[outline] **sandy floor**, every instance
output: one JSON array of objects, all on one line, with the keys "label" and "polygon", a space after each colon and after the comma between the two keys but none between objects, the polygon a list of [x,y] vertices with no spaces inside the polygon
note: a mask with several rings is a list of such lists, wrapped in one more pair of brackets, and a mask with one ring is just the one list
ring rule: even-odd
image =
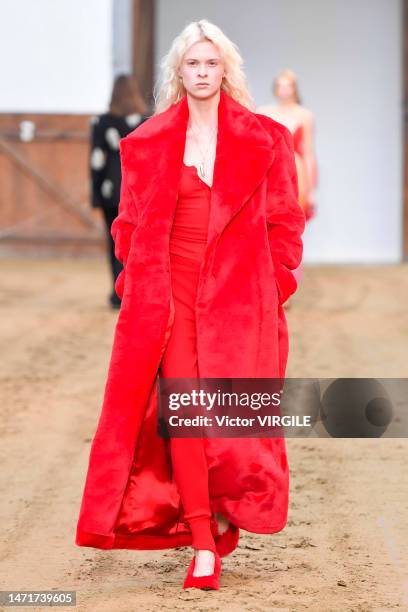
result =
[{"label": "sandy floor", "polygon": [[[365,440],[316,439],[287,441],[291,471],[291,498],[287,529],[271,537],[243,533],[238,550],[223,562],[222,587],[219,592],[183,592],[181,586],[191,554],[187,548],[170,551],[104,551],[74,546],[75,529],[90,443],[101,404],[104,381],[117,314],[105,306],[109,278],[103,261],[0,261],[1,415],[0,431],[1,489],[1,589],[77,590],[77,610],[105,611],[164,610],[262,610],[371,611],[408,610],[408,511],[407,439]],[[358,267],[309,267],[287,314],[292,340],[287,376],[338,377],[346,376],[407,377],[408,301],[408,266]]]}]

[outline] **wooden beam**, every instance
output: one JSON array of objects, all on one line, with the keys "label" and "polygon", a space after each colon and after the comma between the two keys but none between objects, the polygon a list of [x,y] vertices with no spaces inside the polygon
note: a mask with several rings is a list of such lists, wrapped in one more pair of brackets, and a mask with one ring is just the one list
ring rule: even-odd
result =
[{"label": "wooden beam", "polygon": [[154,38],[155,16],[155,0],[132,0],[132,74],[137,78],[140,85],[141,93],[149,106],[153,105],[154,65]]}]

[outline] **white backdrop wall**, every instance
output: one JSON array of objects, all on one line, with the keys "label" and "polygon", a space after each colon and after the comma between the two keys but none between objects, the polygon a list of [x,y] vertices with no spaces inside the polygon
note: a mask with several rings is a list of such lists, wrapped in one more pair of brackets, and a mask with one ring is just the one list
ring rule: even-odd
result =
[{"label": "white backdrop wall", "polygon": [[244,60],[251,91],[258,106],[271,100],[270,88],[273,77],[281,68],[290,67],[298,74],[303,103],[316,114],[316,141],[320,180],[318,194],[318,216],[308,224],[304,237],[305,245],[304,262],[399,262],[402,255],[402,6],[401,0],[254,0],[204,0],[158,0],[156,62],[166,53],[172,40],[189,21],[206,18],[218,24],[239,47]]},{"label": "white backdrop wall", "polygon": [[0,96],[0,112],[86,113],[92,113],[104,110],[109,100],[112,80],[113,64],[112,22],[113,0],[0,0],[0,54],[2,85]]},{"label": "white backdrop wall", "polygon": [[129,74],[132,69],[132,11],[131,0],[113,0],[113,69],[114,77],[120,74],[125,73]]}]

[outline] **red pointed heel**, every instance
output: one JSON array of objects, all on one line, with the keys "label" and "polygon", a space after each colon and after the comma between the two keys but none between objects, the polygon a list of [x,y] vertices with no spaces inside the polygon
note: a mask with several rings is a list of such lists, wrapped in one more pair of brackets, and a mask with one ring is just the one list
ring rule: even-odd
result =
[{"label": "red pointed heel", "polygon": [[223,533],[215,538],[216,549],[221,558],[232,553],[236,548],[238,544],[240,532],[238,527],[234,525],[230,522],[227,530]]},{"label": "red pointed heel", "polygon": [[189,588],[197,588],[205,590],[219,590],[219,581],[221,570],[221,562],[220,555],[215,551],[215,561],[214,570],[213,574],[196,577],[193,574],[195,566],[195,555],[190,563],[186,577],[183,586],[184,589]]}]

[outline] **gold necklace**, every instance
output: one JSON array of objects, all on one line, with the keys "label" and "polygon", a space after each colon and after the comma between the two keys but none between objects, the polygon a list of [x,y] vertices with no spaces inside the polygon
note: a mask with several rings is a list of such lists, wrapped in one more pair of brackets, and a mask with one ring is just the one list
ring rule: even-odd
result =
[{"label": "gold necklace", "polygon": [[200,175],[204,178],[206,176],[205,169],[205,162],[208,152],[209,149],[212,143],[215,132],[217,128],[217,126],[214,127],[212,131],[209,143],[205,152],[205,154],[204,155],[200,146],[199,141],[197,137],[194,129],[192,125],[190,125],[191,128],[196,140],[198,148],[201,152],[202,160],[199,165],[199,171]]}]

